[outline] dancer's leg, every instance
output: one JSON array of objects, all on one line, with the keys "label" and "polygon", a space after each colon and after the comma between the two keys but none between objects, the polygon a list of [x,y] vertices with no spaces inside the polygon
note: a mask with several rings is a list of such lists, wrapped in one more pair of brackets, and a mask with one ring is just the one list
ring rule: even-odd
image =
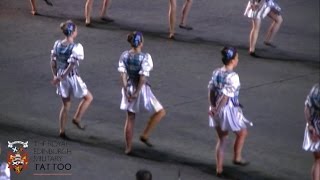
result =
[{"label": "dancer's leg", "polygon": [[125,141],[126,145],[125,149],[125,153],[128,154],[131,152],[132,146],[133,130],[134,127],[135,113],[129,112],[128,110],[127,114],[126,121],[124,129]]},{"label": "dancer's leg", "polygon": [[174,36],[175,30],[176,14],[176,0],[169,0],[169,11],[168,15],[169,27],[169,38],[173,38]]},{"label": "dancer's leg", "polygon": [[89,25],[91,22],[91,14],[93,2],[95,0],[87,0],[85,6],[85,21],[86,25]]}]

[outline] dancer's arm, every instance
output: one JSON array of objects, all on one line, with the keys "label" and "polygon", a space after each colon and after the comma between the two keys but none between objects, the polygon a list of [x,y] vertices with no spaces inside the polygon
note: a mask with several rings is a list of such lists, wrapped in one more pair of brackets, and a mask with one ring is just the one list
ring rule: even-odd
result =
[{"label": "dancer's arm", "polygon": [[139,82],[137,87],[135,91],[132,95],[131,98],[133,98],[133,99],[138,97],[139,94],[143,85],[146,83],[146,77],[144,75],[140,75]]},{"label": "dancer's arm", "polygon": [[319,136],[318,134],[317,136],[316,130],[312,123],[311,124],[311,119],[310,110],[308,106],[305,106],[305,110],[304,111],[305,117],[307,124],[308,132],[309,130],[311,140],[315,142],[316,141],[318,141],[320,137]]},{"label": "dancer's arm", "polygon": [[120,75],[122,86],[124,89],[126,93],[127,87],[127,74],[125,72],[121,72]]}]

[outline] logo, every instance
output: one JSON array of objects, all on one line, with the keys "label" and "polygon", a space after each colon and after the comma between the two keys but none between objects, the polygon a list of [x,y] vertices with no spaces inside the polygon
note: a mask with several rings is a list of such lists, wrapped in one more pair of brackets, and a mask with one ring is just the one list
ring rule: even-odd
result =
[{"label": "logo", "polygon": [[23,171],[21,170],[27,169],[29,161],[28,156],[28,154],[26,150],[24,150],[28,148],[28,141],[24,142],[20,141],[9,142],[8,140],[8,147],[10,150],[7,155],[7,159],[8,167],[13,170],[18,174],[19,174]]}]

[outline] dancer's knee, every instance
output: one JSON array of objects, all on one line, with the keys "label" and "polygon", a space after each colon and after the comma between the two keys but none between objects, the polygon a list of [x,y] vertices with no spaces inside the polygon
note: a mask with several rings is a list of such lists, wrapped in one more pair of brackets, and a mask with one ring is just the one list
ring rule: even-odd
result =
[{"label": "dancer's knee", "polygon": [[283,20],[282,16],[279,15],[276,20],[276,23],[280,25],[282,24]]},{"label": "dancer's knee", "polygon": [[84,95],[84,100],[90,103],[93,101],[93,96],[89,91],[88,93],[85,97]]},{"label": "dancer's knee", "polygon": [[160,115],[159,116],[163,117],[167,114],[166,113],[165,109],[160,110],[159,112],[156,112]]},{"label": "dancer's knee", "polygon": [[247,129],[243,129],[237,132],[236,133],[236,134],[238,138],[242,138],[242,139],[247,137],[248,136],[248,132]]}]

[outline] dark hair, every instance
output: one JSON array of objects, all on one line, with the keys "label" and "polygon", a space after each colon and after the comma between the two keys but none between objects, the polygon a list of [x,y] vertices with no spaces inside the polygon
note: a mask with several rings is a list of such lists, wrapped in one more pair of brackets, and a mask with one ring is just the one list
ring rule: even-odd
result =
[{"label": "dark hair", "polygon": [[60,24],[60,27],[62,31],[64,34],[64,35],[69,36],[75,31],[76,27],[76,25],[70,20],[63,22]]},{"label": "dark hair", "polygon": [[152,180],[152,175],[150,171],[146,170],[139,170],[138,172],[137,170],[136,176],[136,180]]},{"label": "dark hair", "polygon": [[130,44],[132,47],[137,48],[143,41],[143,37],[142,33],[138,31],[135,31],[133,32],[129,34],[128,33],[127,40]]},{"label": "dark hair", "polygon": [[237,53],[237,52],[236,48],[232,47],[224,47],[221,51],[222,57],[222,61],[224,65],[228,65],[231,61],[232,60],[234,59]]}]

